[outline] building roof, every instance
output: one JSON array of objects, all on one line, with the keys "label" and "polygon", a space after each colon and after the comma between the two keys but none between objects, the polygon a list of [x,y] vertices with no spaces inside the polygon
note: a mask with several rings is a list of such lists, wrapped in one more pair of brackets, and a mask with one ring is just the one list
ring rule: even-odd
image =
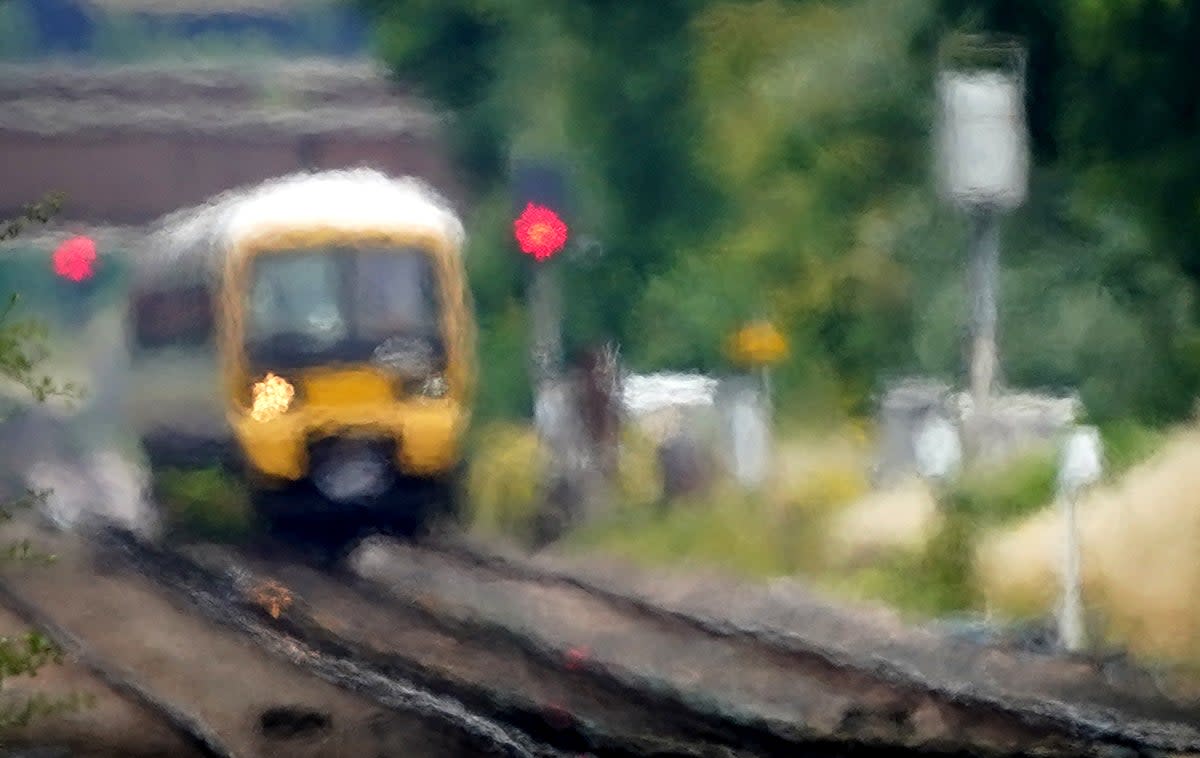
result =
[{"label": "building roof", "polygon": [[0,100],[40,95],[74,99],[102,95],[120,96],[125,98],[170,100],[189,95],[239,94],[245,96],[267,92],[334,96],[346,92],[360,99],[365,96],[394,97],[403,93],[384,66],[370,59],[350,60],[311,57],[295,59],[267,59],[250,62],[182,59],[126,64],[90,63],[86,65],[60,61],[41,63],[0,63]]},{"label": "building roof", "polygon": [[0,107],[0,130],[46,135],[61,135],[82,132],[101,132],[179,134],[185,133],[206,134],[281,134],[297,136],[333,133],[363,136],[399,136],[429,137],[437,133],[442,118],[425,110],[401,104],[357,107],[340,105],[299,107],[283,106],[233,107],[225,104],[199,101],[156,104],[134,103],[111,98],[77,101],[68,101],[46,98],[24,98],[3,103]]},{"label": "building roof", "polygon": [[385,69],[373,63],[309,59],[245,64],[186,63],[101,66],[12,64],[0,65],[0,130],[48,135],[101,131],[222,134],[241,132],[301,135],[333,132],[377,136],[431,136],[444,118],[429,104],[402,92],[389,78]]}]

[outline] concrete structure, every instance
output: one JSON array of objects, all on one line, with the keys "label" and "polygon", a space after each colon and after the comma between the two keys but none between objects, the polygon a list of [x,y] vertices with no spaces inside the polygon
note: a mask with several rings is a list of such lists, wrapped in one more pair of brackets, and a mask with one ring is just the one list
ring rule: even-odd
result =
[{"label": "concrete structure", "polygon": [[897,383],[886,390],[880,401],[879,419],[880,433],[873,479],[877,485],[886,485],[918,472],[917,443],[923,429],[936,420],[945,421],[956,429],[961,440],[965,428],[974,422],[980,436],[979,463],[998,463],[1033,448],[1051,446],[1074,425],[1081,409],[1077,398],[1069,395],[1060,397],[1034,393],[1005,392],[992,398],[984,418],[975,419],[972,398],[968,392],[954,392],[949,385],[931,380],[911,379]]}]

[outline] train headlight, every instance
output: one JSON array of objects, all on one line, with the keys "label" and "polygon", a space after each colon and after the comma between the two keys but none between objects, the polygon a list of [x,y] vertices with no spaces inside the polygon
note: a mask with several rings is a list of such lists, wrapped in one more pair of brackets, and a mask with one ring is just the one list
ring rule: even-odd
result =
[{"label": "train headlight", "polygon": [[292,384],[285,379],[269,372],[261,381],[255,383],[252,389],[252,395],[251,416],[253,420],[261,422],[270,420],[283,414],[288,410],[295,396],[295,390]]}]

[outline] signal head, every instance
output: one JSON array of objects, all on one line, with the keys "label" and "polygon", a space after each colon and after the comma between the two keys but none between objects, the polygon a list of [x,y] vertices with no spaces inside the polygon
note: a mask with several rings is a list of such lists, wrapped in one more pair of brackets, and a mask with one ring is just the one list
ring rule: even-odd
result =
[{"label": "signal head", "polygon": [[94,266],[97,256],[95,243],[91,238],[84,236],[76,236],[65,241],[54,252],[52,261],[55,274],[62,278],[78,283],[90,279],[94,276]]},{"label": "signal head", "polygon": [[523,253],[533,256],[539,262],[547,260],[563,248],[568,238],[569,231],[564,221],[550,208],[530,202],[514,223],[514,235]]}]

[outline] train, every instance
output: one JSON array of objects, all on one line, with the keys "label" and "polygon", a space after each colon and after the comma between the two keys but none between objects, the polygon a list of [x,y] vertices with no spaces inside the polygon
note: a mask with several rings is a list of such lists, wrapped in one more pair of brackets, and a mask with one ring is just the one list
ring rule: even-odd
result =
[{"label": "train", "polygon": [[172,213],[154,223],[133,255],[127,320],[131,360],[124,412],[153,470],[221,461],[241,476],[263,527],[279,534],[313,526],[330,533],[347,524],[411,533],[460,514],[465,441],[475,392],[475,320],[463,257],[466,238],[463,220],[440,193],[414,177],[393,177],[371,169],[297,173],[227,192],[201,205]]}]

